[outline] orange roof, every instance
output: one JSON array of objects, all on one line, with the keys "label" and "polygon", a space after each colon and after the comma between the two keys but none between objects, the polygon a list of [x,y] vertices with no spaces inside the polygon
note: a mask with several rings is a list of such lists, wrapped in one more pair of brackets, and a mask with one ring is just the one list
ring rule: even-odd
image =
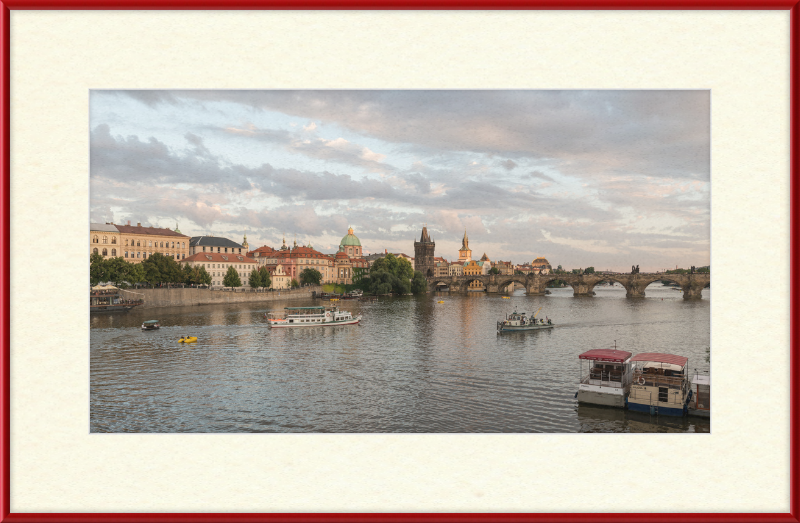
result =
[{"label": "orange roof", "polygon": [[241,255],[218,253],[208,253],[200,252],[179,261],[180,263],[193,261],[200,262],[234,263],[242,263],[257,264],[258,262],[252,258]]}]

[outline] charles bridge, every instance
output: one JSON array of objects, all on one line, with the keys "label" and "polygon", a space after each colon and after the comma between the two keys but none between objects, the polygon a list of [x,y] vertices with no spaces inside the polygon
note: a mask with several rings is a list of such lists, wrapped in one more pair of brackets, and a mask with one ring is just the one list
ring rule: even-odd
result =
[{"label": "charles bridge", "polygon": [[524,286],[528,295],[544,295],[549,281],[560,280],[573,287],[574,296],[592,296],[594,287],[600,282],[611,281],[620,283],[627,291],[626,297],[645,297],[645,288],[651,283],[662,280],[672,282],[682,287],[684,299],[700,299],[702,289],[710,285],[710,273],[675,274],[655,273],[611,274],[595,274],[575,274],[493,275],[483,275],[432,277],[427,278],[429,290],[434,291],[443,286],[448,287],[450,292],[467,292],[469,284],[475,281],[481,282],[488,293],[497,293],[514,283]]}]

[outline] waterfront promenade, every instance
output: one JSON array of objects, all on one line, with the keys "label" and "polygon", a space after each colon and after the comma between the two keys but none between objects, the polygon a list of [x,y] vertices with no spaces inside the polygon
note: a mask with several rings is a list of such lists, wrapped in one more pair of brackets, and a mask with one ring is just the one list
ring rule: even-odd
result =
[{"label": "waterfront promenade", "polygon": [[[234,292],[222,290],[212,290],[197,288],[174,288],[138,289],[134,291],[138,298],[144,299],[144,304],[138,308],[142,309],[217,304],[238,304],[268,302],[285,300],[306,299],[311,298],[314,291],[319,294],[323,289],[319,286],[310,286],[292,290],[284,289],[265,292]],[[126,296],[135,296],[130,292],[122,292]]]}]

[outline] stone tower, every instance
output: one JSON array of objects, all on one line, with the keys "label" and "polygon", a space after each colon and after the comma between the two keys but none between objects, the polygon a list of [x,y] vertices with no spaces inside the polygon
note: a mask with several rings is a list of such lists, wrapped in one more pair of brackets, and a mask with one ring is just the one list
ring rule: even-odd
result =
[{"label": "stone tower", "polygon": [[471,256],[472,252],[469,246],[467,234],[465,229],[464,236],[462,240],[462,247],[459,251],[459,262],[464,263],[471,261]]},{"label": "stone tower", "polygon": [[420,241],[414,243],[415,255],[414,270],[421,272],[424,277],[433,277],[435,265],[434,257],[435,243],[429,235],[425,225],[422,230]]}]

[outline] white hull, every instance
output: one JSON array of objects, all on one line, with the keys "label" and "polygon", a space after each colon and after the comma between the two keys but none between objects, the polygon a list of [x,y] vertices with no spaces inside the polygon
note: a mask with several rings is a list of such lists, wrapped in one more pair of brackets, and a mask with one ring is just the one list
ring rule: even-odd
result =
[{"label": "white hull", "polygon": [[362,318],[358,317],[351,320],[343,321],[339,321],[316,323],[290,323],[282,321],[283,322],[269,322],[269,328],[293,328],[316,327],[347,325],[358,324]]}]

